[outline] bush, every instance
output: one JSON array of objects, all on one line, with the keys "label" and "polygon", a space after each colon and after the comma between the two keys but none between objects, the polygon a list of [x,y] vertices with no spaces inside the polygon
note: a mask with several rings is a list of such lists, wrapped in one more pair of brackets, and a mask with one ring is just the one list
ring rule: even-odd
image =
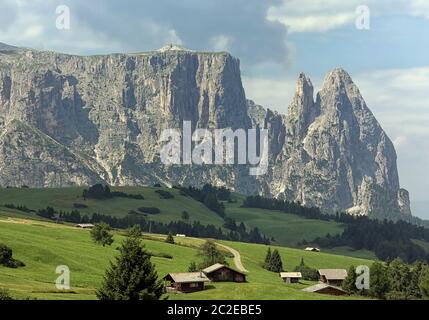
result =
[{"label": "bush", "polygon": [[88,206],[84,204],[76,203],[74,203],[73,206],[74,208],[79,209],[83,209],[88,208]]},{"label": "bush", "polygon": [[101,244],[103,247],[107,245],[110,246],[113,242],[113,236],[111,233],[111,227],[107,224],[103,222],[97,224],[91,229],[90,234],[94,242],[98,243],[96,244]]},{"label": "bush", "polygon": [[174,239],[171,233],[170,232],[165,240],[166,243],[173,244],[175,243]]},{"label": "bush", "polygon": [[0,301],[8,301],[13,300],[13,299],[8,290],[6,289],[0,289]]},{"label": "bush", "polygon": [[0,265],[2,265],[9,268],[13,268],[24,267],[25,265],[24,263],[20,261],[13,258],[13,254],[12,249],[5,245],[4,244],[0,244]]},{"label": "bush", "polygon": [[137,209],[139,210],[137,211],[143,212],[141,213],[154,214],[159,214],[161,212],[160,209],[159,209],[155,207],[141,207]]},{"label": "bush", "polygon": [[303,280],[313,281],[317,281],[319,279],[319,275],[317,270],[306,265],[303,258],[302,257],[300,265],[294,268],[294,272],[301,272]]},{"label": "bush", "polygon": [[155,192],[160,195],[160,198],[163,199],[171,199],[175,197],[169,192],[164,190],[156,190]]}]

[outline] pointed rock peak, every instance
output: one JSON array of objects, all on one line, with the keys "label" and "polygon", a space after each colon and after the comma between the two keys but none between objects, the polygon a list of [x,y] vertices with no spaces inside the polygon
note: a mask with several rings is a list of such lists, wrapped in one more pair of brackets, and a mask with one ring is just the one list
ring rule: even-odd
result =
[{"label": "pointed rock peak", "polygon": [[326,76],[324,80],[323,88],[335,86],[336,85],[337,86],[340,84],[346,84],[353,83],[353,82],[349,74],[343,69],[338,67],[329,72]]},{"label": "pointed rock peak", "polygon": [[301,73],[298,78],[296,88],[296,94],[298,94],[300,96],[306,95],[310,95],[313,96],[313,85],[309,77],[308,77],[303,73]]}]

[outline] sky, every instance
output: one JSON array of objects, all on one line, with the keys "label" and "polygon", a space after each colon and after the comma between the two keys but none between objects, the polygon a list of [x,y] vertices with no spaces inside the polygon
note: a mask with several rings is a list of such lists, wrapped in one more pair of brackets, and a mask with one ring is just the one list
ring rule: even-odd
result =
[{"label": "sky", "polygon": [[[216,51],[228,51],[240,59],[244,87],[248,98],[268,108],[285,113],[294,93],[296,80],[300,72],[307,73],[318,91],[325,74],[334,67],[341,67],[348,71],[359,88],[367,103],[395,145],[398,155],[398,164],[401,186],[410,191],[414,215],[429,218],[429,91],[429,1],[423,0],[200,0],[0,0],[0,42],[14,45],[86,55],[119,52],[134,52],[158,49],[168,43],[180,44],[193,50]],[[57,21],[63,11],[57,12],[57,7],[66,5],[70,13],[70,28],[58,28]],[[357,22],[367,28],[357,28]]]}]

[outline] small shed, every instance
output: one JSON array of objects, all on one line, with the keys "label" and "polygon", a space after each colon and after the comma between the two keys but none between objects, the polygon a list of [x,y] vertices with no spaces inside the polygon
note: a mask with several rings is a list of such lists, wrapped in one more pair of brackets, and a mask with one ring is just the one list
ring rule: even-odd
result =
[{"label": "small shed", "polygon": [[338,287],[326,284],[327,283],[320,283],[303,289],[303,291],[307,292],[323,294],[338,296],[343,296],[348,294],[346,291]]},{"label": "small shed", "polygon": [[92,224],[87,223],[89,224],[76,224],[75,226],[76,228],[89,229],[93,228],[95,226]]},{"label": "small shed", "polygon": [[211,281],[218,282],[246,282],[246,274],[243,273],[223,264],[217,263],[203,270],[203,272]]},{"label": "small shed", "polygon": [[344,280],[346,279],[347,275],[347,271],[344,269],[320,269],[318,271],[320,279],[321,282],[330,285],[337,286],[341,286]]},{"label": "small shed", "polygon": [[298,282],[302,279],[302,275],[301,272],[282,272],[281,271],[280,276],[286,284],[287,283],[300,283]]},{"label": "small shed", "polygon": [[170,283],[166,287],[167,291],[174,292],[179,292],[188,293],[193,292],[200,291],[204,290],[204,286],[206,282],[211,282],[204,273],[200,272],[194,272],[190,273],[169,273],[162,279]]},{"label": "small shed", "polygon": [[314,252],[320,252],[320,249],[318,248],[312,247],[308,247],[304,249],[305,251]]}]

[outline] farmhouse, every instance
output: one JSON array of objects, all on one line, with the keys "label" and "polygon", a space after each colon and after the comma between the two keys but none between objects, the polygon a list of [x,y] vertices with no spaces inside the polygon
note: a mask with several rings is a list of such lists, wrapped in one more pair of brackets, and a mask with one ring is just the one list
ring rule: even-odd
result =
[{"label": "farmhouse", "polygon": [[318,248],[312,247],[308,247],[304,249],[305,251],[316,252],[320,252],[320,249]]},{"label": "farmhouse", "polygon": [[193,292],[200,291],[204,290],[204,286],[205,282],[210,282],[210,281],[203,272],[195,272],[191,273],[169,273],[162,279],[170,283],[166,287],[166,292],[179,292],[188,293]]},{"label": "farmhouse", "polygon": [[341,286],[343,282],[347,276],[347,271],[343,269],[320,269],[318,271],[320,279],[321,282],[329,285],[336,286]]},{"label": "farmhouse", "polygon": [[240,272],[222,264],[217,263],[203,270],[203,272],[211,281],[218,282],[246,282],[246,276],[244,273]]},{"label": "farmhouse", "polygon": [[92,224],[76,224],[75,226],[76,228],[89,229],[93,228],[95,226]]},{"label": "farmhouse", "polygon": [[286,284],[287,283],[299,283],[302,277],[302,274],[299,272],[282,272],[281,271],[280,276]]},{"label": "farmhouse", "polygon": [[323,294],[339,296],[343,295],[347,295],[347,292],[340,288],[335,286],[329,285],[325,283],[320,283],[303,289],[303,291],[307,292]]}]

